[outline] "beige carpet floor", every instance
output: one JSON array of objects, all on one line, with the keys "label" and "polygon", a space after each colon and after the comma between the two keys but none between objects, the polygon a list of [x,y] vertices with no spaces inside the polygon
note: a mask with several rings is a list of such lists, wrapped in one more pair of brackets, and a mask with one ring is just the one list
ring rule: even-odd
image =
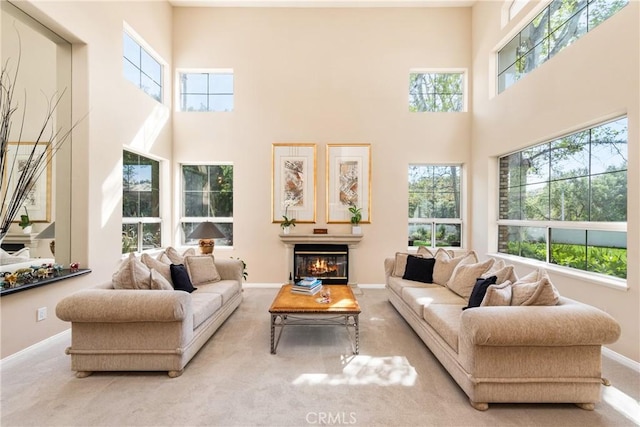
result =
[{"label": "beige carpet floor", "polygon": [[604,357],[603,374],[612,381],[612,387],[603,387],[603,399],[591,413],[570,404],[492,404],[486,413],[473,410],[462,391],[389,303],[383,289],[364,289],[358,297],[362,307],[360,356],[352,356],[347,332],[341,327],[300,327],[285,330],[276,355],[269,354],[269,321],[268,308],[277,289],[247,288],[243,303],[192,360],[181,377],[172,379],[163,373],[97,373],[85,379],[76,379],[64,350],[70,343],[70,333],[65,333],[16,357],[5,359],[1,367],[1,426],[306,426],[325,425],[380,426],[628,426],[639,424],[640,374]]}]

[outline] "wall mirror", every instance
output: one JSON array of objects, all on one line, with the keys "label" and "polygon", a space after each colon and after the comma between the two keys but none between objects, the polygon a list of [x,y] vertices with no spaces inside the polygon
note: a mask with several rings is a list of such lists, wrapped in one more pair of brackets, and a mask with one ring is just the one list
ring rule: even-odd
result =
[{"label": "wall mirror", "polygon": [[[48,140],[52,130],[61,129],[64,134],[72,127],[71,104],[71,44],[10,3],[3,0],[1,4],[1,61],[15,84],[14,101],[18,110],[12,115],[9,141],[15,142],[20,141],[23,148],[35,142],[43,127],[51,98],[61,95],[61,100],[55,110],[51,127],[41,140]],[[22,244],[29,248],[28,254],[31,259],[51,260],[67,266],[70,260],[71,154],[71,139],[69,138],[56,153],[46,171],[40,175],[29,199],[25,204],[32,224],[31,230],[23,229],[17,222],[13,223],[2,243],[2,248],[11,253]],[[9,261],[0,266],[0,270],[7,271]],[[17,219],[26,212],[22,206]],[[3,185],[10,181],[3,175],[2,180]],[[55,241],[54,254],[49,244]],[[18,150],[22,148],[13,148],[11,143],[9,149]]]}]

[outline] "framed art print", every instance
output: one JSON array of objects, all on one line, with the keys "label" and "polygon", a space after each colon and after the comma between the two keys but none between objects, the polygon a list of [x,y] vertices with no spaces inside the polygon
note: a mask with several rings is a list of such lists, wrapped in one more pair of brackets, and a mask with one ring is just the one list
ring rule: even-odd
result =
[{"label": "framed art print", "polygon": [[[49,162],[43,168],[41,173],[36,178],[35,182],[18,213],[17,218],[12,222],[18,222],[21,215],[28,213],[31,222],[50,222],[51,216],[51,190],[52,168],[50,160],[51,154],[51,150],[48,144],[40,143],[35,147],[34,156],[37,157],[44,154],[43,161]],[[30,161],[36,161],[32,158],[30,159],[31,153],[34,148],[34,143],[18,143],[10,142],[7,146],[6,156],[8,160],[2,185],[9,185],[8,194],[13,194],[25,166]]]},{"label": "framed art print", "polygon": [[295,218],[296,222],[303,223],[316,223],[316,144],[308,143],[273,143],[272,148],[272,223],[282,223],[285,215],[290,219]]},{"label": "framed art print", "polygon": [[371,223],[371,163],[370,144],[328,144],[326,156],[326,206],[328,223],[349,223],[351,216],[348,208],[353,205],[361,209],[362,218],[361,223]]}]

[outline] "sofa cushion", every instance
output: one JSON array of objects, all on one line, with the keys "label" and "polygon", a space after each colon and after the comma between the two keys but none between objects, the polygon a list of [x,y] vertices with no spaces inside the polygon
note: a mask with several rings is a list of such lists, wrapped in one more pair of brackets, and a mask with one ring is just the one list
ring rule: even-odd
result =
[{"label": "sofa cushion", "polygon": [[558,304],[560,294],[550,281],[548,274],[544,269],[539,269],[525,276],[514,283],[512,289],[512,296],[511,305],[517,306],[522,305],[537,305],[550,306]]},{"label": "sofa cushion", "polygon": [[128,257],[120,263],[117,271],[112,276],[112,281],[114,289],[151,289],[151,279],[150,270],[131,252]]},{"label": "sofa cushion", "polygon": [[458,353],[458,334],[460,329],[461,319],[461,306],[457,304],[433,304],[424,307],[422,316],[425,320],[455,352]]},{"label": "sofa cushion", "polygon": [[188,273],[194,286],[198,286],[202,284],[219,281],[221,280],[220,275],[216,268],[213,255],[189,255],[184,258]]},{"label": "sofa cushion", "polygon": [[193,328],[195,329],[214,314],[222,305],[222,297],[220,294],[212,293],[201,293],[197,292],[192,294],[193,324]]},{"label": "sofa cushion", "polygon": [[185,291],[190,293],[197,289],[193,286],[185,266],[181,264],[171,264],[170,267],[171,274],[173,286],[175,290]]},{"label": "sofa cushion", "polygon": [[517,276],[514,270],[514,265],[507,265],[504,260],[500,259],[495,261],[491,268],[480,277],[484,278],[489,277],[494,275],[497,276],[497,281],[496,283],[500,284],[505,282],[508,280],[514,282],[518,280]]},{"label": "sofa cushion", "polygon": [[166,279],[163,275],[156,270],[152,268],[150,270],[150,278],[151,282],[150,285],[150,289],[155,290],[169,290],[173,291],[174,289],[172,283]]},{"label": "sofa cushion", "polygon": [[512,281],[507,281],[501,284],[490,285],[487,289],[486,293],[480,305],[481,306],[507,306],[511,305],[512,293]]},{"label": "sofa cushion", "polygon": [[467,263],[463,260],[457,265],[446,285],[450,289],[465,299],[469,298],[476,282],[476,279],[481,277],[493,264],[494,260],[491,258],[485,261],[473,263]]},{"label": "sofa cushion", "polygon": [[408,253],[402,252],[396,252],[395,257],[394,269],[392,275],[396,277],[403,277],[405,272],[408,258],[410,256],[422,257],[423,256],[418,254],[414,255]]},{"label": "sofa cushion", "polygon": [[465,300],[449,290],[443,287],[437,285],[434,287],[405,287],[402,291],[401,297],[412,309],[418,316],[422,316],[424,306],[435,304],[455,304],[459,306],[457,311],[461,311],[462,307],[467,305]]},{"label": "sofa cushion", "polygon": [[154,269],[166,279],[170,283],[172,283],[170,267],[171,262],[166,263],[150,256],[149,254],[143,253],[140,258],[143,263],[150,269]]},{"label": "sofa cushion", "polygon": [[442,288],[441,286],[436,284],[430,283],[424,283],[406,280],[399,277],[389,276],[387,279],[387,286],[397,294],[401,297],[404,287],[423,288]]},{"label": "sofa cushion", "polygon": [[407,259],[407,265],[402,279],[409,280],[425,283],[433,283],[433,270],[435,262],[435,258],[423,258],[411,255]]},{"label": "sofa cushion", "polygon": [[222,303],[226,304],[232,297],[241,292],[242,288],[239,282],[235,280],[221,280],[221,281],[204,284],[199,286],[197,293],[216,293],[222,295]]},{"label": "sofa cushion", "polygon": [[487,278],[478,278],[470,295],[468,304],[464,309],[472,308],[480,306],[485,296],[488,287],[495,284],[498,276],[491,276]]},{"label": "sofa cushion", "polygon": [[436,260],[434,268],[434,283],[444,286],[450,278],[454,270],[459,263],[477,263],[478,261],[475,251],[471,251],[463,255],[454,258],[449,252],[441,248],[436,253],[435,258]]}]

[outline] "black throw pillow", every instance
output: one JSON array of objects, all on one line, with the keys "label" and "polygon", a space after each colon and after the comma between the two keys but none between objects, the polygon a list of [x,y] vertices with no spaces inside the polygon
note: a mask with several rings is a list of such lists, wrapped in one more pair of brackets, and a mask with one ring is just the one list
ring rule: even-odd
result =
[{"label": "black throw pillow", "polygon": [[182,264],[170,264],[170,271],[174,289],[184,291],[190,293],[196,290],[198,288],[193,287],[192,283],[188,274],[186,267]]},{"label": "black throw pillow", "polygon": [[402,278],[408,280],[416,281],[426,283],[433,283],[433,273],[435,262],[435,258],[425,258],[408,255],[407,262],[404,274]]},{"label": "black throw pillow", "polygon": [[469,298],[468,306],[463,308],[463,310],[468,309],[466,308],[480,307],[488,288],[491,285],[496,284],[497,280],[497,276],[491,276],[487,278],[478,278]]}]

